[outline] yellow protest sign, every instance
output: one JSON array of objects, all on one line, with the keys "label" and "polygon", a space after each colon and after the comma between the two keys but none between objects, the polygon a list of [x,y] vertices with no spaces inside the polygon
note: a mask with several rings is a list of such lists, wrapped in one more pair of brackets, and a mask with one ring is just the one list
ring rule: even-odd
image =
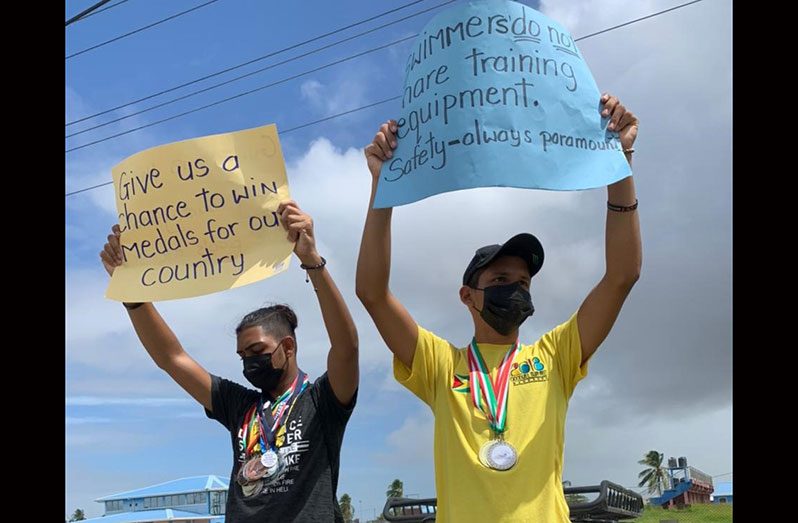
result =
[{"label": "yellow protest sign", "polygon": [[131,156],[114,167],[112,171],[125,264],[115,270],[106,293],[107,298],[128,302],[157,301],[197,296],[253,283],[283,271],[288,267],[293,247],[280,223],[276,210],[280,201],[290,197],[284,162],[276,127],[272,124],[252,129],[198,138],[155,147]]}]

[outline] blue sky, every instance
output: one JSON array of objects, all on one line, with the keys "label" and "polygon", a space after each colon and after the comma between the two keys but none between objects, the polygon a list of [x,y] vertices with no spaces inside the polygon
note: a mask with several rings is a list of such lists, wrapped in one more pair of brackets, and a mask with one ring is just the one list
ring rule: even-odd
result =
[{"label": "blue sky", "polygon": [[[721,2],[704,2],[578,43],[601,89],[615,93],[642,119],[635,169],[644,239],[644,272],[617,324],[572,401],[567,428],[565,478],[578,485],[607,479],[632,486],[643,454],[653,448],[670,455],[687,455],[694,465],[713,475],[731,472],[731,110],[730,7]],[[67,367],[67,491],[65,513],[82,507],[90,517],[102,514],[102,506],[90,500],[112,493],[191,475],[228,473],[232,462],[228,434],[152,363],[138,343],[121,306],[102,298],[107,279],[96,256],[115,217],[112,189],[105,187],[66,198]],[[316,218],[320,248],[357,321],[361,340],[361,396],[344,441],[338,494],[349,493],[365,518],[380,510],[389,481],[402,478],[407,494],[433,495],[431,416],[423,405],[392,381],[389,354],[354,295],[354,267],[368,196],[369,178],[360,149],[399,105],[395,101],[280,136],[293,197]],[[457,300],[458,278],[474,250],[526,229],[536,233],[547,248],[547,263],[534,298],[538,312],[521,330],[529,342],[570,315],[602,274],[604,190],[557,193],[486,188],[437,196],[395,211],[393,286],[418,322],[459,344],[469,339],[470,320]],[[221,0],[195,12],[66,61],[66,121],[71,121],[237,64],[399,6],[406,2],[279,2],[269,7],[253,0]],[[158,144],[274,123],[286,129],[399,94],[409,41],[206,110],[66,154],[65,192],[109,181],[111,167],[131,154]],[[273,279],[221,294],[166,303],[158,306],[189,352],[211,372],[243,382],[232,330],[242,315],[266,302],[283,301],[295,307],[299,317],[299,365],[314,377],[323,372],[327,343],[313,294],[296,265]],[[414,34],[439,10],[434,10],[376,32],[183,101],[65,140],[68,149],[224,98]],[[67,55],[201,3],[187,0],[156,2],[132,0],[66,28]],[[676,5],[673,1],[578,1],[529,3],[561,22],[577,37]],[[105,115],[108,120],[310,50],[442,3],[426,0],[411,7],[215,79]],[[67,3],[67,18],[95,2],[82,0]],[[94,119],[66,128],[69,134],[106,120]]]}]

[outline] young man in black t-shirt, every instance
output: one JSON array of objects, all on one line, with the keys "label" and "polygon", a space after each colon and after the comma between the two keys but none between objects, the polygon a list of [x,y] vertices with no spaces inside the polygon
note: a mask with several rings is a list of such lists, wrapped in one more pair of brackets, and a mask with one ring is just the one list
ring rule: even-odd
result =
[{"label": "young man in black t-shirt", "polygon": [[[354,407],[359,380],[357,331],[344,301],[316,248],[312,219],[291,200],[280,203],[278,214],[291,242],[296,242],[294,251],[313,284],[331,344],[325,373],[313,382],[297,366],[296,315],[287,305],[277,305],[256,310],[243,318],[237,329],[237,352],[242,359],[244,375],[257,391],[209,373],[188,355],[152,303],[124,303],[139,338],[152,359],[205,408],[207,416],[217,420],[230,431],[234,458],[226,508],[226,521],[230,523],[267,522],[344,522],[336,496],[340,451],[345,427]],[[99,257],[110,276],[123,262],[119,227],[115,225]]]}]

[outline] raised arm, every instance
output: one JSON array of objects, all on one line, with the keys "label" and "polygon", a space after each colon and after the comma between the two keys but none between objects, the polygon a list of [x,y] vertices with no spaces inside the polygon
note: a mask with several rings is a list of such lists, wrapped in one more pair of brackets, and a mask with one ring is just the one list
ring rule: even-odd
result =
[{"label": "raised arm", "polygon": [[389,284],[391,253],[391,208],[379,209],[373,208],[380,172],[383,162],[392,157],[396,144],[396,121],[390,120],[381,126],[372,143],[365,148],[365,153],[372,180],[371,196],[363,233],[357,266],[356,285],[356,294],[370,315],[387,346],[404,365],[411,368],[418,335],[418,326],[406,309],[390,291]]},{"label": "raised arm", "polygon": [[[642,251],[638,212],[629,208],[636,207],[637,202],[633,178],[630,176],[607,187],[608,201],[605,236],[605,274],[597,285],[589,294],[580,307],[577,318],[582,348],[582,364],[594,353],[610,332],[626,298],[639,277],[642,263]],[[611,117],[609,129],[618,131],[627,161],[632,164],[632,147],[637,137],[638,119],[621,104],[617,97],[606,94],[601,99],[603,104],[602,115]]]},{"label": "raised arm", "polygon": [[[125,304],[129,316],[139,340],[155,363],[197,401],[207,409],[212,412],[211,389],[211,378],[208,372],[185,351],[177,338],[151,302],[141,304]],[[109,276],[113,274],[115,268],[123,264],[123,258],[120,243],[120,229],[118,225],[114,225],[102,252],[100,258]]]},{"label": "raised arm", "polygon": [[329,382],[337,400],[343,405],[349,405],[358,386],[359,377],[358,354],[358,334],[347,306],[316,248],[312,218],[300,209],[296,202],[289,200],[280,204],[278,211],[281,215],[281,221],[288,232],[289,241],[296,242],[294,251],[303,266],[308,268],[307,273],[316,293],[325,326],[331,345],[328,355],[327,368]]}]

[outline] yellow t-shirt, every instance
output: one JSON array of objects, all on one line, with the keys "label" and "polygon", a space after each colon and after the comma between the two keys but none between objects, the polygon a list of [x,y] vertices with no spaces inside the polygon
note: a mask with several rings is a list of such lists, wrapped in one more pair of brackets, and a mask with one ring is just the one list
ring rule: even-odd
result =
[{"label": "yellow t-shirt", "polygon": [[[569,400],[577,383],[587,374],[587,362],[581,366],[581,346],[575,313],[569,320],[545,334],[534,345],[523,345],[513,361],[507,407],[505,440],[518,451],[518,462],[508,471],[496,471],[482,466],[477,453],[491,435],[487,418],[473,404],[470,394],[467,348],[458,348],[419,326],[418,339],[411,370],[394,356],[393,363],[395,379],[429,405],[435,416],[434,447],[437,500],[437,522],[503,522],[568,523],[569,510],[563,492],[562,477],[565,419]],[[479,344],[480,351],[495,381],[497,368],[508,349],[508,345]]]}]

